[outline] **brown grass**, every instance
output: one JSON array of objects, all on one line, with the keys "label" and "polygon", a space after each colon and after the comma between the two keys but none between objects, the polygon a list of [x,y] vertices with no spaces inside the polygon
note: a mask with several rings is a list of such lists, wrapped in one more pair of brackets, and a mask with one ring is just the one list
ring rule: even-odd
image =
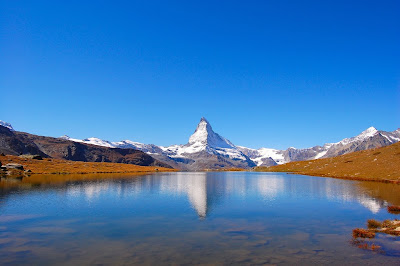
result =
[{"label": "brown grass", "polygon": [[356,238],[374,238],[375,236],[375,232],[372,232],[372,231],[359,228],[357,228],[353,230],[353,237]]},{"label": "brown grass", "polygon": [[400,184],[400,142],[381,148],[355,152],[336,157],[305,161],[290,162],[286,164],[268,167],[256,167],[254,171],[277,172],[287,172],[315,176],[319,176],[358,180],[377,181]]},{"label": "brown grass", "polygon": [[31,174],[77,174],[100,173],[141,173],[162,171],[164,172],[175,171],[177,170],[168,168],[149,166],[140,166],[129,164],[116,163],[98,162],[83,162],[44,158],[43,160],[38,160],[9,155],[4,156],[0,156],[0,160],[2,164],[13,163],[23,164],[25,170],[31,170]]}]

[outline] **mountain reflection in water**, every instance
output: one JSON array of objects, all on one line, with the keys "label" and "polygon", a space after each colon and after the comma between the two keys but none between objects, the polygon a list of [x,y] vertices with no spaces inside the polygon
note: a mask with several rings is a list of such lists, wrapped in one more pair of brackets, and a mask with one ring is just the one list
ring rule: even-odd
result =
[{"label": "mountain reflection in water", "polygon": [[329,200],[343,202],[356,201],[375,214],[390,204],[400,204],[400,190],[399,186],[375,182],[365,182],[342,180],[327,178],[304,177],[300,179],[292,175],[287,175],[283,178],[273,173],[235,173],[235,178],[231,177],[232,173],[226,172],[219,173],[207,172],[180,172],[176,173],[164,173],[140,176],[124,175],[108,175],[112,177],[108,180],[107,175],[91,175],[86,183],[83,175],[69,175],[65,176],[53,175],[37,175],[20,180],[8,179],[1,179],[0,188],[3,192],[1,196],[6,196],[8,190],[23,189],[27,192],[28,190],[49,189],[53,187],[63,187],[70,197],[83,196],[89,201],[93,201],[103,193],[107,193],[111,190],[121,197],[125,197],[147,191],[152,191],[162,194],[168,194],[177,196],[186,195],[191,205],[200,217],[205,218],[212,209],[214,205],[230,195],[245,197],[249,195],[255,195],[267,201],[272,201],[277,197],[290,197],[294,198],[301,195],[314,198],[325,198]]},{"label": "mountain reflection in water", "polygon": [[[168,174],[163,174],[161,179],[158,175],[153,175],[141,177],[139,182],[126,183],[121,181],[117,186],[113,185],[114,189],[118,189],[117,193],[122,195],[139,193],[143,190],[150,190],[173,195],[181,195],[186,194],[192,206],[196,211],[199,217],[205,218],[212,208],[214,204],[218,204],[219,200],[232,194],[246,197],[246,195],[257,195],[265,200],[272,201],[278,196],[296,197],[297,195],[306,194],[315,198],[319,198],[324,197],[330,200],[343,202],[350,201],[357,201],[374,214],[387,207],[388,203],[384,198],[380,198],[375,195],[371,195],[370,190],[362,188],[367,184],[371,187],[382,187],[390,185],[374,182],[367,182],[363,183],[359,186],[349,186],[349,182],[360,183],[356,181],[338,180],[327,178],[314,179],[299,180],[288,175],[286,178],[267,173],[261,176],[257,173],[257,178],[252,178],[251,174],[242,175],[238,175],[234,178],[226,178],[229,174],[198,172],[189,173],[184,172],[180,173]],[[72,195],[76,193],[84,193],[89,200],[110,189],[110,183],[93,183],[89,184],[81,184],[68,187],[68,192]],[[378,193],[382,191],[378,189]]]}]

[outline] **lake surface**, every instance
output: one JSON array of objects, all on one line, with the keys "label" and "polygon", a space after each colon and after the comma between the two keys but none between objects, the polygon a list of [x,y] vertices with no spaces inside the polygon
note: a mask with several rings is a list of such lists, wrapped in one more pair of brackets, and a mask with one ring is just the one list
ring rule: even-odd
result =
[{"label": "lake surface", "polygon": [[34,176],[20,180],[1,180],[0,193],[0,264],[59,265],[106,264],[259,264],[287,264],[308,265],[312,264],[355,265],[400,265],[400,237],[380,235],[373,241],[383,247],[384,252],[373,252],[360,249],[351,244],[352,229],[366,226],[367,219],[395,219],[395,215],[387,213],[386,206],[392,204],[400,205],[400,186],[373,182],[364,182],[277,173],[231,172],[180,172],[135,176],[114,176],[109,179],[92,177],[89,181],[75,180],[70,176]]}]

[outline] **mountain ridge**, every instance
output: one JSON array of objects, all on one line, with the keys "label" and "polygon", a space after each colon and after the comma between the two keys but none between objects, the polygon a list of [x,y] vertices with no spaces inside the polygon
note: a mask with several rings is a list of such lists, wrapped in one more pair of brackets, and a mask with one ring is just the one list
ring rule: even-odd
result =
[{"label": "mountain ridge", "polygon": [[[281,150],[263,147],[258,149],[254,149],[235,145],[227,139],[214,132],[211,125],[206,118],[202,117],[194,132],[190,137],[188,143],[184,145],[159,146],[152,144],[145,144],[128,140],[117,142],[111,142],[95,138],[90,138],[83,140],[98,145],[110,145],[116,147],[125,148],[130,147],[144,151],[162,161],[166,161],[175,165],[175,167],[191,171],[192,167],[185,167],[184,164],[190,165],[194,161],[199,159],[199,153],[204,152],[211,155],[220,156],[226,159],[236,160],[241,160],[247,162],[240,165],[246,168],[253,167],[250,165],[261,166],[269,166],[287,163],[293,161],[298,161],[332,157],[348,153],[354,151],[382,147],[400,141],[400,128],[392,132],[380,131],[374,127],[370,127],[363,131],[357,136],[346,138],[334,143],[326,143],[321,146],[317,145],[309,148],[300,149],[291,147],[285,150]],[[229,166],[237,166],[235,162]]]},{"label": "mountain ridge", "polygon": [[110,148],[127,149],[133,149],[142,151],[153,157],[157,160],[182,170],[196,170],[230,168],[251,168],[255,166],[269,166],[283,164],[288,162],[308,160],[339,156],[350,152],[386,146],[394,143],[400,141],[400,129],[390,132],[382,131],[378,130],[374,127],[369,127],[358,135],[353,137],[343,139],[334,143],[326,143],[321,146],[317,145],[309,148],[299,149],[291,147],[285,150],[281,150],[263,147],[258,149],[254,149],[235,145],[230,141],[217,133],[213,130],[211,125],[206,118],[202,117],[195,130],[186,144],[166,146],[158,146],[154,144],[148,144],[127,140],[113,142],[92,137],[81,140],[72,138],[66,135],[59,137],[61,139],[84,144],[88,144]]}]

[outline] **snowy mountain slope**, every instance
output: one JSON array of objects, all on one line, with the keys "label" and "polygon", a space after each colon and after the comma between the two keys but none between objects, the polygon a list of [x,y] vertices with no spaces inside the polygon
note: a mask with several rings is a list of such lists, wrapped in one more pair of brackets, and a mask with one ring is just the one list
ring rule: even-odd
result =
[{"label": "snowy mountain slope", "polygon": [[381,147],[389,145],[400,141],[400,133],[399,129],[392,132],[379,131],[373,127],[370,127],[358,135],[354,137],[345,139],[336,143],[325,144],[323,150],[312,159],[315,159],[327,157],[332,157],[355,151],[368,149]]},{"label": "snowy mountain slope", "polygon": [[62,139],[68,140],[76,142],[78,142],[95,145],[100,146],[108,147],[111,148],[115,148],[115,147],[112,143],[108,141],[102,140],[98,138],[93,137],[82,140],[70,138],[68,135],[65,135],[60,137]]},{"label": "snowy mountain slope", "polygon": [[366,139],[375,135],[378,131],[377,129],[373,127],[369,127],[369,128],[363,131],[363,132],[356,136],[351,138],[346,138],[342,140],[337,143],[332,144],[334,145],[337,144],[346,145],[353,142],[362,141]]},{"label": "snowy mountain slope", "polygon": [[317,159],[325,157],[327,155],[328,151],[331,151],[350,144],[353,143],[361,142],[375,135],[378,131],[377,129],[373,127],[369,127],[369,128],[365,130],[358,135],[354,137],[348,138],[346,138],[338,142],[334,143],[327,143],[323,146],[321,150],[317,152],[317,154],[311,159]]},{"label": "snowy mountain slope", "polygon": [[253,149],[241,146],[238,146],[238,149],[244,153],[246,155],[253,161],[254,161],[257,166],[263,165],[266,166],[271,166],[273,165],[286,163],[285,159],[284,158],[283,151],[275,149],[263,148],[257,149]]}]

